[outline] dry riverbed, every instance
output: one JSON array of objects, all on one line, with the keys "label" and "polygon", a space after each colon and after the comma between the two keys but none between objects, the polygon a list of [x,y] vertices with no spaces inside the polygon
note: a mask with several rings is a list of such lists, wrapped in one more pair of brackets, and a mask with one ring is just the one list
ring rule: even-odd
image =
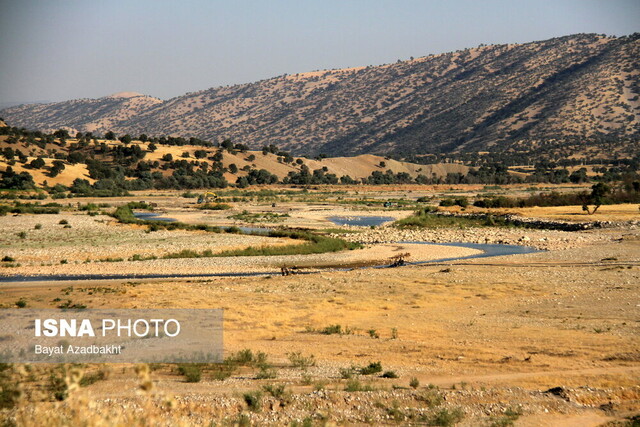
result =
[{"label": "dry riverbed", "polygon": [[[467,256],[478,252],[470,248],[402,243],[407,241],[505,243],[533,246],[547,251],[528,254],[382,269],[329,270],[310,275],[184,279],[89,281],[78,283],[0,283],[0,305],[13,308],[20,299],[30,308],[53,308],[65,300],[92,308],[224,308],[225,352],[230,355],[244,349],[266,353],[275,377],[261,379],[258,367],[243,366],[223,381],[204,370],[200,382],[190,383],[171,365],[153,366],[150,375],[135,373],[133,365],[88,365],[82,368],[87,376],[103,371],[102,378],[73,392],[65,402],[53,402],[47,391],[51,367],[42,365],[15,369],[11,378],[25,390],[20,407],[0,414],[23,425],[76,423],[135,425],[208,425],[212,422],[225,425],[286,425],[304,420],[315,425],[433,424],[438,416],[458,420],[461,426],[518,425],[522,426],[561,425],[594,426],[640,414],[640,230],[630,227],[571,232],[497,228],[400,230],[387,226],[339,236],[366,244],[366,249],[307,256],[213,258],[83,263],[86,258],[129,257],[137,253],[159,255],[185,249],[202,250],[291,243],[289,239],[184,231],[145,232],[144,226],[114,224],[109,217],[65,214],[0,217],[0,255],[14,257],[21,266],[1,269],[3,274],[142,273],[205,273],[278,269],[281,265],[307,267],[353,265],[382,262],[397,254],[409,253],[411,261]],[[346,210],[329,210],[310,213],[306,224],[324,229],[326,217]],[[379,361],[383,370],[370,375],[358,374],[357,369]],[[259,402],[250,407],[244,394],[262,392]],[[293,363],[292,353],[314,361],[303,367]],[[325,328],[338,325],[342,333],[322,333]],[[275,396],[268,387],[283,386],[283,395]],[[389,370],[398,378],[381,378]],[[344,373],[356,369],[349,380]],[[58,223],[64,218],[72,228]]]}]

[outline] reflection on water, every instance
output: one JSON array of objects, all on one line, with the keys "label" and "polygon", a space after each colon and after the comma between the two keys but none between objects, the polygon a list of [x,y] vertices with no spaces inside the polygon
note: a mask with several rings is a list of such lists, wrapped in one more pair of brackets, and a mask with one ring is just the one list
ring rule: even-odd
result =
[{"label": "reflection on water", "polygon": [[169,222],[173,222],[177,221],[177,220],[173,218],[161,217],[157,213],[145,212],[134,212],[134,216],[139,219],[144,220],[164,221]]}]

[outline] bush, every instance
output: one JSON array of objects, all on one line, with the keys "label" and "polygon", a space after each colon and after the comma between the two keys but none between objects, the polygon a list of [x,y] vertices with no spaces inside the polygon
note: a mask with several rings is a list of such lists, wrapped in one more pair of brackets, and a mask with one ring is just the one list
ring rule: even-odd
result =
[{"label": "bush", "polygon": [[349,367],[351,368],[340,368],[340,370],[339,371],[342,379],[351,379],[357,373],[357,369],[353,367]]},{"label": "bush", "polygon": [[278,399],[282,399],[286,397],[287,395],[286,389],[284,384],[280,384],[276,385],[275,384],[273,385],[269,385],[263,386],[263,390],[268,393],[274,397]]},{"label": "bush", "polygon": [[348,381],[346,385],[344,390],[348,392],[356,392],[369,391],[373,391],[373,388],[370,386],[361,384],[357,379],[353,379]]},{"label": "bush", "polygon": [[444,408],[439,411],[432,416],[429,420],[429,425],[447,427],[452,426],[461,421],[464,417],[464,413],[458,408],[451,410]]},{"label": "bush", "polygon": [[27,306],[27,301],[22,298],[16,302],[15,305],[19,308],[23,308]]},{"label": "bush", "polygon": [[65,400],[68,396],[68,389],[66,381],[65,382],[66,373],[62,367],[55,372],[51,373],[49,378],[49,382],[47,388],[50,393],[55,400],[60,401]]},{"label": "bush", "polygon": [[398,375],[393,371],[387,371],[383,373],[381,377],[383,378],[387,378],[391,379],[398,378]]},{"label": "bush", "polygon": [[299,368],[303,369],[307,369],[308,367],[315,366],[316,363],[314,355],[305,356],[300,352],[293,352],[288,354],[288,357],[293,366]]},{"label": "bush", "polygon": [[331,325],[326,327],[319,332],[322,334],[330,335],[333,334],[337,334],[342,335],[343,331],[341,325],[337,324],[335,325]]},{"label": "bush", "polygon": [[198,209],[203,210],[228,210],[232,208],[232,206],[224,203],[216,203],[212,204],[210,203],[206,203],[198,207]]},{"label": "bush", "polygon": [[444,400],[444,398],[438,390],[434,389],[429,389],[423,393],[416,396],[416,400],[423,402],[430,408],[438,406],[442,404]]},{"label": "bush", "polygon": [[360,374],[365,375],[369,375],[377,373],[382,372],[382,366],[380,361],[376,362],[372,362],[367,366],[363,368],[360,369]]},{"label": "bush", "polygon": [[[11,379],[9,373],[5,372],[9,369],[10,365],[2,363],[0,366],[0,409],[10,409],[14,407],[18,404],[21,394],[20,390],[17,383]],[[6,420],[3,424],[8,426],[15,425]]]},{"label": "bush", "polygon": [[59,224],[62,225],[67,225],[70,223],[65,219],[63,219],[59,221]]},{"label": "bush", "polygon": [[179,373],[185,377],[186,382],[193,383],[200,382],[202,373],[201,369],[198,365],[190,364],[182,364],[184,365],[179,365],[178,369]]},{"label": "bush", "polygon": [[459,197],[454,200],[455,205],[465,208],[469,206],[469,202],[467,197]]},{"label": "bush", "polygon": [[415,377],[412,377],[409,384],[411,388],[416,389],[418,388],[420,384],[419,380]]},{"label": "bush", "polygon": [[252,392],[248,392],[243,394],[243,398],[248,408],[252,411],[257,412],[262,409],[262,401],[263,395],[261,391],[254,391]]},{"label": "bush", "polygon": [[16,260],[13,257],[9,256],[5,256],[2,258],[2,262],[13,262]]},{"label": "bush", "polygon": [[92,374],[87,374],[83,375],[79,383],[80,387],[86,387],[99,381],[104,380],[107,378],[107,374],[105,371],[101,370],[97,372]]}]

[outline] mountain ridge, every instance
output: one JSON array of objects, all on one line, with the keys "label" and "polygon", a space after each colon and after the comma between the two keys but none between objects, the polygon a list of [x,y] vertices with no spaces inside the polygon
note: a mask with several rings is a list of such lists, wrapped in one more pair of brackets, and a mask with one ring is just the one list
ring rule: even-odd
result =
[{"label": "mountain ridge", "polygon": [[[109,97],[14,107],[0,111],[0,116],[13,125],[49,131],[64,127],[72,131],[103,133],[110,130],[118,133],[183,136],[218,141],[229,138],[255,149],[271,143],[297,154],[359,155],[368,153],[390,155],[492,151],[515,152],[540,149],[551,141],[574,141],[574,151],[588,149],[605,152],[602,141],[620,140],[613,153],[622,156],[638,154],[627,142],[640,140],[640,34],[620,37],[580,34],[521,44],[491,45],[428,56],[390,64],[284,75],[251,83],[211,88],[165,100],[143,95],[124,98]],[[561,143],[554,151],[555,155],[563,150]]]}]

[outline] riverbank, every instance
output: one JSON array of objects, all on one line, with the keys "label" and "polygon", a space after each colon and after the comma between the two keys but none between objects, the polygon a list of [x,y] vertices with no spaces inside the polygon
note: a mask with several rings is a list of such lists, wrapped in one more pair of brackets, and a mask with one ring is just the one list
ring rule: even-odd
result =
[{"label": "riverbank", "polygon": [[320,268],[344,268],[352,266],[363,266],[389,264],[391,258],[400,254],[409,254],[406,259],[413,262],[465,257],[481,254],[481,250],[462,247],[405,243],[393,243],[372,246],[357,250],[308,255],[223,257],[162,259],[139,261],[97,262],[87,263],[77,262],[53,265],[23,266],[3,269],[0,274],[8,276],[16,275],[29,276],[104,275],[165,275],[170,277],[174,275],[186,276],[190,275],[260,273],[279,274],[282,266],[303,268],[307,271],[313,271]]},{"label": "riverbank", "polygon": [[497,227],[484,227],[459,229],[449,228],[432,229],[416,228],[409,228],[403,229],[387,225],[373,229],[358,227],[346,227],[350,229],[358,229],[360,233],[339,234],[343,239],[364,244],[377,244],[410,241],[421,241],[437,243],[446,243],[463,242],[485,244],[498,244],[523,245],[542,250],[561,250],[611,242],[616,240],[627,234],[638,234],[640,230],[621,228],[598,230],[575,231],[571,232],[554,230],[543,230]]}]

